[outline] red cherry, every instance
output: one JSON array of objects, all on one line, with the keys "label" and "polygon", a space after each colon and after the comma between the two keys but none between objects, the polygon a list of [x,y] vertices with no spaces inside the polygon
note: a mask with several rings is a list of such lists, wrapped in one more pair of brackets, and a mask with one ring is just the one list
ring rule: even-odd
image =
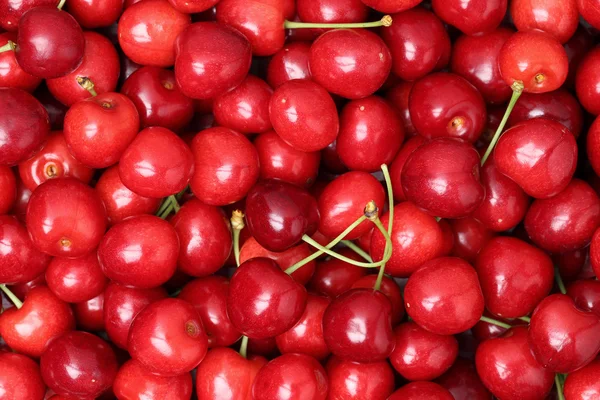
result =
[{"label": "red cherry", "polygon": [[577,97],[582,106],[589,112],[595,115],[600,114],[600,107],[598,107],[597,103],[600,98],[600,92],[597,87],[597,83],[600,79],[600,75],[598,73],[598,65],[600,65],[600,50],[596,49],[591,49],[582,60],[577,70],[575,77],[576,89]]},{"label": "red cherry", "polygon": [[579,14],[575,0],[548,0],[539,1],[518,0],[511,2],[510,13],[516,28],[520,31],[539,30],[550,34],[562,43],[566,42],[572,37],[576,30],[579,22]]},{"label": "red cherry", "polygon": [[578,308],[586,311],[590,311],[600,317],[600,281],[589,279],[582,279],[574,282],[567,287],[567,295],[571,297]]},{"label": "red cherry", "polygon": [[[16,56],[14,51],[7,51],[0,53],[0,87],[9,87],[21,89],[32,93],[40,83],[42,79],[34,76],[24,71],[19,65],[16,60]],[[17,40],[17,34],[13,32],[8,32],[0,34],[0,47],[7,45],[9,41],[16,42]],[[7,21],[0,16],[0,21]],[[0,10],[0,14],[2,14],[2,10]]]},{"label": "red cherry", "polygon": [[[392,326],[398,325],[405,315],[404,305],[400,288],[394,279],[384,276],[381,282],[380,291],[390,300],[392,307]],[[373,274],[361,277],[352,284],[352,288],[373,288],[377,279],[377,275]]]},{"label": "red cherry", "polygon": [[589,51],[593,51],[594,43],[593,39],[589,31],[581,24],[569,41],[564,44],[565,49],[569,60],[569,73],[567,79],[567,83],[569,87],[575,87],[576,77],[576,73],[580,64]]},{"label": "red cherry", "polygon": [[45,398],[46,388],[41,376],[38,364],[29,358],[25,356],[18,354],[6,352],[0,352],[0,368],[3,372],[0,378],[0,392],[4,398],[14,400],[41,400]]},{"label": "red cherry", "polygon": [[315,1],[307,0],[296,0],[296,10],[301,21],[323,23],[340,23],[363,22],[368,18],[369,9],[359,0],[319,0]]},{"label": "red cherry", "polygon": [[363,399],[387,399],[394,389],[394,375],[392,369],[386,361],[365,364],[351,361],[345,361],[334,356],[329,359],[326,365],[326,368],[329,380],[329,398],[354,400]]},{"label": "red cherry", "polygon": [[410,93],[414,85],[414,81],[410,82],[401,82],[389,89],[386,94],[386,99],[396,110],[403,124],[405,133],[408,137],[412,137],[416,135],[416,130],[411,120],[408,106]]},{"label": "red cherry", "polygon": [[597,6],[597,2],[593,0],[577,0],[577,4],[578,10],[581,15],[584,19],[587,22],[594,27],[600,27],[600,10]]},{"label": "red cherry", "polygon": [[92,188],[73,178],[60,178],[47,181],[38,187],[31,196],[26,217],[28,231],[35,246],[44,252],[53,256],[78,257],[88,254],[98,246],[106,228],[106,215],[103,204]]},{"label": "red cherry", "polygon": [[[314,273],[309,283],[309,287],[311,291],[327,296],[333,299],[350,289],[354,283],[368,272],[367,269],[350,264],[336,258],[331,258],[324,261],[318,262]],[[349,249],[342,249],[337,253],[357,261],[362,261],[361,257]]]},{"label": "red cherry", "polygon": [[464,33],[468,35],[473,35],[479,33],[489,33],[496,29],[503,19],[507,9],[507,0],[470,0],[466,1],[456,0],[433,0],[432,5],[435,12],[441,19],[447,23],[456,27]]},{"label": "red cherry", "polygon": [[256,149],[244,135],[226,128],[216,127],[202,131],[194,137],[191,146],[195,161],[194,173],[190,182],[191,189],[195,196],[203,202],[210,205],[227,205],[243,199],[259,177],[259,161]]},{"label": "red cherry", "polygon": [[3,189],[2,193],[0,193],[0,215],[7,214],[13,207],[16,201],[17,197],[17,183],[15,175],[10,167],[0,165],[0,185]]},{"label": "red cherry", "polygon": [[583,400],[587,398],[591,399],[600,396],[600,360],[596,360],[579,370],[569,374],[566,379],[564,385],[564,395],[566,399]]},{"label": "red cherry", "polygon": [[[293,42],[285,44],[283,48],[273,55],[269,63],[267,74],[267,81],[271,87],[276,88],[280,86],[287,81],[297,79],[311,79],[311,73],[308,64],[311,44],[303,42]],[[311,1],[306,4],[313,4]],[[299,1],[296,5],[299,6]]]},{"label": "red cherry", "polygon": [[389,168],[390,178],[392,183],[392,187],[395,200],[400,201],[406,200],[404,192],[402,188],[401,179],[402,171],[406,162],[412,153],[426,141],[422,136],[418,135],[411,138],[403,144],[400,150],[397,154]]},{"label": "red cherry", "polygon": [[257,355],[252,358],[263,358],[265,361],[265,365],[267,360],[262,357],[264,356],[270,359],[275,357],[279,355],[276,343],[275,337],[263,339],[248,339],[248,347],[247,349],[250,354]]},{"label": "red cherry", "polygon": [[130,330],[127,348],[133,359],[141,363],[149,372],[162,376],[175,376],[183,374],[192,370],[200,363],[206,354],[208,346],[208,340],[200,318],[195,309],[190,303],[179,299],[168,298],[154,302],[144,308],[134,319]]},{"label": "red cherry", "polygon": [[165,377],[153,374],[149,372],[138,362],[134,360],[129,360],[120,368],[115,378],[112,389],[115,395],[119,398],[135,398],[140,399],[145,397],[153,399],[173,400],[190,399],[192,394],[192,379],[190,374],[188,373],[172,377]]},{"label": "red cherry", "polygon": [[405,307],[408,314],[418,325],[433,333],[444,335],[450,335],[462,332],[472,327],[479,319],[483,313],[484,305],[484,299],[475,270],[466,262],[458,258],[450,257],[442,257],[427,262],[409,278],[404,291]]},{"label": "red cherry", "polygon": [[115,23],[122,13],[123,11],[123,2],[116,0],[107,1],[91,0],[71,0],[67,6],[68,8],[68,12],[73,16],[82,27],[89,29],[104,27],[108,27]]},{"label": "red cherry", "polygon": [[592,167],[595,172],[600,171],[600,118],[596,118],[590,127],[587,136],[587,140],[586,147],[588,159]]},{"label": "red cherry", "polygon": [[52,291],[60,300],[71,303],[77,303],[89,300],[104,292],[107,281],[99,264],[97,254],[93,252],[82,258],[75,259],[56,257],[51,261],[46,272],[46,281],[48,286]]},{"label": "red cherry", "polygon": [[360,0],[365,4],[374,9],[380,12],[387,13],[395,13],[410,9],[414,7],[424,0]]},{"label": "red cherry", "polygon": [[495,236],[494,232],[490,230],[477,220],[470,217],[454,220],[449,222],[452,229],[454,238],[453,242],[454,244],[451,255],[459,257],[470,263],[473,263],[484,246]]},{"label": "red cherry", "polygon": [[17,31],[19,20],[24,13],[35,7],[55,7],[58,5],[58,1],[54,0],[25,0],[18,3],[1,2],[0,7],[0,26],[7,31]]},{"label": "red cherry", "polygon": [[13,284],[11,285],[7,285],[9,288],[17,298],[25,298],[32,289],[41,286],[46,286],[45,273],[41,273],[41,274],[31,280],[27,282]]},{"label": "red cherry", "polygon": [[585,248],[561,253],[553,255],[553,260],[564,282],[570,282],[576,279],[586,279],[594,277],[593,268],[593,258],[591,250],[592,246]]},{"label": "red cherry", "polygon": [[431,382],[420,381],[418,382],[412,382],[403,386],[392,394],[387,400],[452,400],[454,399],[450,392],[438,384]]},{"label": "red cherry", "polygon": [[105,331],[104,312],[104,293],[101,294],[87,301],[77,303],[72,306],[78,329],[93,332]]},{"label": "red cherry", "polygon": [[[497,325],[480,320],[471,330],[473,336],[480,344],[484,341],[489,339],[498,337],[505,333],[509,329]],[[520,323],[519,320],[509,321],[511,320],[505,320],[496,316],[485,310],[483,316],[488,317],[501,322],[504,322],[508,325],[527,325],[524,323]]]},{"label": "red cherry", "polygon": [[491,400],[491,395],[481,381],[478,375],[473,361],[467,360],[459,357],[452,366],[446,373],[435,381],[452,393],[455,400]]}]

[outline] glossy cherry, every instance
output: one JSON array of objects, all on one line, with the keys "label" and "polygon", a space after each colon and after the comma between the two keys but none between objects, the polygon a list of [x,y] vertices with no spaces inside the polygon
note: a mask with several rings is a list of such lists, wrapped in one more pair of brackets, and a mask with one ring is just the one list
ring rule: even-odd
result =
[{"label": "glossy cherry", "polygon": [[[328,258],[330,259],[318,262],[314,274],[309,283],[308,287],[313,292],[325,295],[331,298],[335,298],[350,289],[354,283],[367,274],[367,269],[350,264],[335,258]],[[342,255],[358,261],[363,261],[355,252],[349,249],[339,249],[338,253]]]},{"label": "glossy cherry", "polygon": [[579,370],[569,374],[566,379],[564,385],[564,394],[566,399],[582,400],[588,398],[592,398],[600,396],[600,387],[598,378],[600,377],[600,360],[596,360]]},{"label": "glossy cherry", "polygon": [[123,11],[123,2],[116,0],[105,1],[93,0],[73,0],[67,5],[69,13],[74,16],[78,23],[83,27],[89,29],[104,27],[108,27],[115,23],[122,13]]},{"label": "glossy cherry", "polygon": [[596,49],[591,49],[582,60],[577,70],[575,77],[575,85],[578,100],[587,111],[595,115],[600,114],[600,107],[598,107],[597,103],[600,98],[600,92],[597,87],[597,83],[600,79],[600,76],[597,71],[600,64],[600,50]]},{"label": "glossy cherry", "polygon": [[421,0],[360,0],[365,4],[374,9],[380,12],[387,13],[395,13],[407,10],[414,7],[423,1]]},{"label": "glossy cherry", "polygon": [[436,383],[424,381],[419,381],[406,384],[392,394],[387,400],[452,400],[453,398],[449,391]]},{"label": "glossy cherry", "polygon": [[594,27],[600,27],[600,11],[597,7],[596,1],[582,0],[577,0],[577,4],[579,12],[584,19],[591,25]]},{"label": "glossy cherry", "polygon": [[600,118],[596,118],[590,127],[587,135],[587,139],[586,147],[588,159],[592,167],[595,172],[600,171]]},{"label": "glossy cherry", "polygon": [[20,400],[41,400],[45,398],[46,388],[41,376],[38,364],[29,358],[23,355],[7,352],[0,352],[0,369],[4,372],[0,378],[0,391],[5,399]]},{"label": "glossy cherry", "polygon": [[[39,85],[42,79],[34,76],[24,71],[19,65],[16,60],[16,56],[14,51],[7,51],[0,53],[0,87],[9,87],[16,88],[31,92]],[[6,32],[1,34],[0,35],[0,46],[5,46],[9,40],[13,42],[17,42],[17,34],[14,32]],[[5,20],[0,17],[0,19]]]},{"label": "glossy cherry", "polygon": [[455,400],[491,400],[491,395],[485,387],[477,374],[474,362],[460,357],[454,363],[452,367],[443,375],[436,380],[436,382],[447,389],[453,396]]},{"label": "glossy cherry", "polygon": [[355,22],[363,22],[367,20],[369,8],[359,0],[319,0],[315,1],[307,0],[296,0],[296,11],[301,21],[309,22],[330,23]]},{"label": "glossy cherry", "polygon": [[570,0],[566,1],[562,0],[540,1],[519,0],[511,2],[510,12],[514,23],[518,31],[539,30],[548,33],[555,37],[559,42],[564,43],[568,41],[576,31],[579,21],[579,14],[575,0]]},{"label": "glossy cherry", "polygon": [[402,122],[404,127],[404,131],[406,136],[411,138],[416,135],[416,130],[411,120],[408,105],[411,88],[415,85],[413,80],[408,82],[401,82],[390,88],[387,92],[385,98],[394,107]]},{"label": "glossy cherry", "polygon": [[392,183],[392,188],[395,200],[400,201],[406,200],[406,198],[402,187],[401,180],[402,171],[406,162],[412,153],[426,141],[423,136],[416,135],[404,143],[389,167],[390,178]]},{"label": "glossy cherry", "polygon": [[490,230],[477,220],[468,216],[467,218],[452,220],[449,223],[453,232],[454,239],[453,241],[454,245],[451,254],[461,258],[468,262],[473,263],[484,246],[495,236],[494,232]]},{"label": "glossy cherry", "polygon": [[351,400],[365,399],[382,400],[387,399],[394,389],[394,376],[391,366],[385,361],[370,363],[359,363],[340,359],[334,356],[330,358],[326,365],[326,369],[329,381],[329,398],[341,398]]},{"label": "glossy cherry", "polygon": [[115,378],[112,389],[117,398],[144,398],[144,396],[150,399],[178,400],[191,398],[192,390],[192,379],[190,374],[186,373],[178,376],[170,377],[165,377],[153,374],[149,372],[138,362],[134,360],[130,360],[121,366]]},{"label": "glossy cherry", "polygon": [[[378,290],[386,296],[392,305],[392,326],[397,326],[403,318],[405,313],[403,300],[400,288],[394,279],[384,276],[381,282],[381,286]],[[377,279],[377,274],[369,274],[358,279],[352,284],[352,288],[373,288]]]},{"label": "glossy cherry", "polygon": [[87,301],[74,304],[72,307],[78,329],[90,332],[96,332],[105,331],[104,310],[104,293],[101,294]]},{"label": "glossy cherry", "polygon": [[35,7],[54,7],[58,6],[58,0],[27,0],[25,1],[21,1],[17,3],[2,2],[0,5],[0,25],[4,30],[12,32],[13,31],[17,31],[19,20],[24,13]]},{"label": "glossy cherry", "polygon": [[568,285],[566,294],[572,298],[577,307],[583,310],[590,311],[600,317],[600,281],[589,279],[580,279]]},{"label": "glossy cherry", "polygon": [[80,258],[74,259],[55,257],[50,263],[46,272],[46,281],[48,286],[57,297],[63,301],[71,303],[77,303],[89,300],[97,296],[104,291],[107,281],[99,264],[97,254],[93,252],[88,255]]},{"label": "glossy cherry", "polygon": [[496,29],[503,19],[507,9],[507,0],[470,0],[466,1],[454,0],[432,0],[433,9],[440,18],[447,23],[454,26],[467,35],[474,35],[480,33],[488,33]]},{"label": "glossy cherry", "polygon": [[[311,79],[311,74],[308,63],[311,45],[305,42],[292,42],[284,45],[285,46],[272,56],[268,66],[267,75],[267,81],[273,88],[277,88],[287,81],[295,79]],[[308,4],[312,4],[312,2],[305,2]]]}]

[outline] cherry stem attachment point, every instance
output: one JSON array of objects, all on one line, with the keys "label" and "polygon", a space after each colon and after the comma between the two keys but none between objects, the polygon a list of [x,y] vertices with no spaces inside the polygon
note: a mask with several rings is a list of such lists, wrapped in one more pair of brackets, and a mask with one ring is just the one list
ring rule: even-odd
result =
[{"label": "cherry stem attachment point", "polygon": [[15,306],[18,310],[19,309],[23,306],[23,302],[9,289],[7,288],[5,284],[0,284],[0,290],[5,293],[7,297],[8,297]]},{"label": "cherry stem attachment point", "polygon": [[94,87],[95,87],[94,83],[87,77],[83,77],[79,76],[76,79],[77,83],[84,89],[88,91],[91,95],[93,97],[97,96],[97,92],[96,92]]},{"label": "cherry stem attachment point", "polygon": [[562,294],[566,294],[566,289],[558,268],[555,268],[555,272],[554,274],[555,280],[559,289]]},{"label": "cherry stem attachment point", "polygon": [[239,353],[242,357],[247,358],[247,351],[248,341],[249,339],[246,335],[242,336],[240,348]]},{"label": "cherry stem attachment point", "polygon": [[522,317],[518,317],[517,320],[519,320],[523,321],[527,323],[530,323],[530,317],[524,316]]},{"label": "cherry stem attachment point", "polygon": [[58,9],[61,10],[62,10],[63,7],[66,2],[66,0],[60,0],[59,4],[57,6]]},{"label": "cherry stem attachment point", "polygon": [[[393,190],[392,186],[391,179],[387,165],[383,164],[380,167],[382,171],[386,185],[388,200],[388,206],[389,210],[386,244],[384,252],[384,258],[390,259],[392,254],[392,246],[391,237],[393,225],[394,209],[394,203]],[[380,290],[380,289],[385,271],[385,263],[380,268],[376,281],[374,285],[374,290]],[[375,220],[376,225],[381,223],[379,219]],[[377,227],[381,230],[381,227]]]},{"label": "cherry stem attachment point", "polygon": [[560,374],[556,374],[555,377],[555,383],[557,395],[559,400],[565,400],[564,394],[563,391],[563,386],[561,380]]},{"label": "cherry stem attachment point", "polygon": [[233,239],[233,248],[235,260],[238,267],[240,266],[240,252],[239,239],[241,230],[245,227],[244,218],[244,213],[240,210],[235,210],[232,212],[232,216],[230,220],[233,231],[232,235]]},{"label": "cherry stem attachment point", "polygon": [[176,214],[180,210],[180,206],[175,196],[171,195],[166,198],[156,214],[158,216],[162,219],[166,219],[174,210]]},{"label": "cherry stem attachment point", "polygon": [[513,92],[507,108],[499,125],[493,136],[491,141],[488,147],[481,160],[481,166],[483,166],[493,150],[497,142],[498,141],[510,115],[517,101],[521,95],[523,91],[524,87],[523,82],[519,81],[515,81],[511,86]]},{"label": "cherry stem attachment point", "polygon": [[341,243],[352,250],[359,255],[364,259],[369,262],[373,262],[373,261],[369,254],[360,248],[359,246],[348,240],[342,240]]},{"label": "cherry stem attachment point", "polygon": [[369,28],[378,27],[382,26],[387,27],[391,26],[393,21],[391,15],[386,15],[379,20],[379,21],[355,23],[313,23],[307,22],[285,21],[284,26],[285,29],[295,29],[318,28],[345,29],[362,28]]},{"label": "cherry stem attachment point", "polygon": [[480,322],[481,321],[494,325],[507,329],[509,329],[513,327],[509,324],[484,316],[481,316],[480,318]]},{"label": "cherry stem attachment point", "polygon": [[8,51],[13,51],[16,49],[16,45],[13,41],[9,40],[8,41],[5,45],[4,45],[0,47],[0,53]]}]

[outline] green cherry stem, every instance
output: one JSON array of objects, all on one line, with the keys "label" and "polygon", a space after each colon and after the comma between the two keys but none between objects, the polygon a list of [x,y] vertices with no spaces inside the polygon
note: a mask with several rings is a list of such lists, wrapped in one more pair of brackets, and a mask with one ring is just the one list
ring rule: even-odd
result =
[{"label": "green cherry stem", "polygon": [[307,22],[285,21],[284,26],[285,29],[295,29],[318,28],[345,29],[360,28],[369,28],[378,27],[382,26],[387,27],[391,26],[393,21],[391,15],[386,15],[378,21],[359,23],[311,23]]},{"label": "green cherry stem", "polygon": [[527,323],[529,323],[531,319],[529,318],[531,317],[524,316],[523,317],[519,317],[516,319],[523,321]]},{"label": "green cherry stem", "polygon": [[66,2],[66,0],[60,0],[59,4],[57,6],[58,9],[61,10],[62,10],[63,7]]},{"label": "green cherry stem", "polygon": [[480,322],[481,321],[494,325],[507,329],[509,329],[513,327],[509,324],[484,316],[481,316],[480,318]]},{"label": "green cherry stem", "polygon": [[[381,169],[385,180],[388,198],[388,206],[389,212],[388,220],[387,235],[390,240],[388,241],[386,237],[386,246],[384,252],[384,258],[390,259],[392,254],[392,246],[391,237],[393,225],[394,209],[394,201],[392,185],[387,165],[381,164]],[[381,285],[385,271],[385,263],[380,268],[374,287],[375,290],[380,290]],[[376,225],[381,223],[378,217],[374,222]],[[379,226],[377,227],[382,230]]]},{"label": "green cherry stem", "polygon": [[0,53],[8,51],[14,51],[16,48],[16,44],[12,41],[9,40],[6,44],[0,47]]},{"label": "green cherry stem", "polygon": [[349,240],[342,240],[341,243],[352,250],[359,255],[364,259],[369,262],[373,262],[373,261],[369,254],[364,251],[360,247]]},{"label": "green cherry stem", "polygon": [[247,351],[248,341],[249,339],[246,335],[242,336],[240,348],[239,353],[242,357],[247,358]]},{"label": "green cherry stem", "polygon": [[93,97],[97,96],[97,92],[96,92],[94,87],[95,87],[94,83],[87,77],[83,77],[79,76],[76,79],[77,83],[84,89],[88,91],[91,95]]},{"label": "green cherry stem", "polygon": [[502,132],[513,109],[517,101],[521,95],[523,91],[524,87],[523,82],[519,81],[515,81],[511,86],[513,92],[510,100],[506,110],[500,123],[486,151],[481,160],[481,166],[483,166],[491,153],[500,137]]},{"label": "green cherry stem", "polygon": [[562,294],[566,294],[566,289],[563,281],[559,271],[557,267],[555,267],[555,272],[554,274],[555,280],[559,289]]},{"label": "green cherry stem", "polygon": [[233,241],[233,248],[235,260],[238,267],[240,266],[240,249],[239,242],[240,234],[241,230],[245,227],[244,218],[244,213],[240,210],[235,210],[232,212],[232,216],[230,220],[233,231],[232,235]]},{"label": "green cherry stem", "polygon": [[564,394],[563,392],[563,388],[559,374],[556,374],[555,377],[555,382],[557,395],[559,400],[565,400]]},{"label": "green cherry stem", "polygon": [[2,290],[15,306],[18,310],[19,309],[23,306],[23,302],[19,300],[19,298],[4,284],[0,284],[0,290]]},{"label": "green cherry stem", "polygon": [[[180,206],[177,200],[174,195],[170,195],[170,196],[166,198],[163,204],[160,208],[156,215],[160,217],[162,219],[166,219],[173,211],[178,212],[180,208]],[[165,203],[167,204],[165,208]],[[162,208],[162,213],[161,211]]]}]

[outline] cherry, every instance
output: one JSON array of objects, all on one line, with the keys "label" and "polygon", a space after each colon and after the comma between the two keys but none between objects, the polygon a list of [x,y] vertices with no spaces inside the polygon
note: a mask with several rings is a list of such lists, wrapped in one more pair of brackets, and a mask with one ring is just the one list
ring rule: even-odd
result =
[{"label": "cherry", "polygon": [[468,360],[459,357],[454,363],[452,367],[443,375],[435,381],[452,393],[455,400],[491,400],[491,395],[485,387],[477,374],[473,361]]},{"label": "cherry", "polygon": [[578,308],[586,311],[590,311],[600,317],[600,281],[589,279],[582,279],[574,282],[567,287],[567,294],[571,297]]},{"label": "cherry", "polygon": [[572,37],[576,30],[579,23],[579,14],[575,0],[528,1],[524,0],[511,1],[510,11],[514,24],[519,31],[539,30],[550,34],[562,43],[566,42]]},{"label": "cherry", "polygon": [[[102,203],[92,188],[73,178],[60,178],[47,181],[38,187],[31,196],[27,211],[26,224],[31,238],[36,247],[46,253],[54,256],[77,257],[84,256],[96,248],[103,236],[106,228],[106,214]],[[60,207],[55,206],[60,203]]]},{"label": "cherry", "polygon": [[363,22],[368,18],[369,10],[365,4],[359,0],[320,0],[316,1],[304,0],[296,0],[296,10],[301,21],[307,21],[323,23]]},{"label": "cherry", "polygon": [[2,29],[10,32],[17,31],[19,20],[24,13],[35,7],[57,7],[59,1],[55,0],[26,0],[16,3],[4,2],[0,3],[0,26]]},{"label": "cherry", "polygon": [[565,380],[564,389],[565,398],[569,399],[581,399],[592,398],[600,396],[600,389],[598,377],[600,376],[600,360],[596,360],[579,370],[569,374]]},{"label": "cherry", "polygon": [[[566,189],[552,198],[535,200],[530,207],[525,218],[525,228],[532,241],[542,249],[552,252],[563,252],[581,248],[589,243],[595,230],[600,224],[600,200],[592,188],[585,182],[574,178]],[[557,217],[562,223],[556,224]]]},{"label": "cherry", "polygon": [[590,127],[587,136],[587,140],[586,147],[588,159],[594,171],[600,171],[600,119],[596,118]]},{"label": "cherry", "polygon": [[149,372],[162,376],[175,376],[183,374],[192,370],[200,363],[206,354],[208,346],[208,340],[200,318],[192,305],[184,300],[169,298],[156,301],[147,306],[134,318],[129,335],[127,348],[133,359],[141,363]]},{"label": "cherry", "polygon": [[282,398],[280,393],[285,393],[286,399],[295,400],[305,399],[324,400],[327,398],[328,390],[328,381],[326,373],[324,369],[317,360],[307,355],[290,353],[283,355],[274,359],[261,368],[255,378],[252,388],[252,399],[274,400]]},{"label": "cherry", "polygon": [[330,358],[326,365],[326,369],[329,380],[329,398],[357,399],[387,399],[394,389],[394,375],[392,369],[386,361],[365,364],[340,359],[334,356]]},{"label": "cherry", "polygon": [[585,20],[587,22],[595,28],[600,26],[600,11],[597,7],[596,1],[590,0],[577,0],[577,4],[578,10],[581,15]]},{"label": "cherry", "polygon": [[12,88],[2,88],[0,91],[0,109],[9,110],[13,117],[9,118],[3,118],[0,122],[0,129],[3,139],[0,145],[0,164],[5,165],[14,165],[31,157],[42,145],[50,130],[50,120],[47,112],[39,101],[28,93],[20,89]]},{"label": "cherry", "polygon": [[36,98],[43,106],[46,110],[48,114],[50,122],[50,126],[55,130],[59,130],[63,129],[63,124],[66,113],[68,111],[68,107],[58,101],[54,97],[49,91],[45,85],[41,85],[36,91],[35,94]]},{"label": "cherry", "polygon": [[484,305],[484,299],[475,270],[466,262],[458,258],[450,257],[440,257],[427,262],[409,277],[404,291],[405,307],[408,314],[419,326],[433,333],[441,335],[450,335],[462,332],[472,327],[479,319],[483,313]]},{"label": "cherry", "polygon": [[293,147],[298,150],[307,152],[321,150],[335,140],[339,130],[339,123],[336,106],[328,92],[320,85],[308,80],[293,80],[284,83],[275,90],[270,100],[269,108],[270,118],[274,129],[281,138]]},{"label": "cherry", "polygon": [[196,135],[193,140],[191,146],[195,162],[194,173],[190,181],[190,187],[195,196],[204,203],[217,206],[230,204],[243,199],[259,177],[259,161],[256,149],[244,135],[229,129],[220,127],[205,129]]},{"label": "cherry", "polygon": [[[385,294],[392,306],[392,326],[399,324],[405,313],[401,290],[397,283],[392,279],[384,276],[381,282],[381,286],[378,290]],[[373,288],[377,280],[377,275],[373,274],[361,277],[352,284],[352,288]]]},{"label": "cherry", "polygon": [[585,248],[566,252],[553,255],[553,260],[560,273],[561,278],[566,282],[570,282],[576,279],[586,279],[594,277],[593,268],[593,257],[590,255],[592,246]]},{"label": "cherry", "polygon": [[595,115],[600,114],[600,109],[597,104],[600,94],[597,87],[597,83],[600,78],[597,71],[598,66],[600,62],[600,50],[596,49],[591,49],[582,60],[578,68],[575,76],[575,80],[577,97],[582,106],[589,112]]},{"label": "cherry", "polygon": [[454,238],[453,243],[452,255],[459,257],[468,262],[473,263],[484,246],[495,236],[494,232],[490,230],[477,220],[470,217],[454,220],[449,222],[452,229]]},{"label": "cherry", "polygon": [[[393,24],[382,31],[382,37],[389,48],[392,56],[392,72],[404,80],[414,80],[422,77],[435,70],[444,68],[448,63],[451,52],[451,46],[450,39],[442,23],[434,13],[420,8],[416,8],[393,15]],[[368,0],[369,2],[382,0]]]},{"label": "cherry", "polygon": [[86,256],[78,259],[73,259],[58,257],[53,258],[46,271],[46,281],[48,286],[52,291],[60,300],[71,303],[77,303],[89,300],[104,292],[105,287],[107,283],[105,277],[99,264],[97,255],[93,252]]},{"label": "cherry", "polygon": [[15,175],[10,167],[0,165],[0,185],[3,189],[0,195],[0,215],[6,214],[12,209],[16,202],[17,198],[17,181]]},{"label": "cherry", "polygon": [[189,14],[193,14],[205,12],[211,12],[215,10],[212,8],[219,0],[194,0],[190,1],[176,0],[168,0],[174,8],[183,13]]},{"label": "cherry", "polygon": [[[303,42],[293,42],[283,45],[285,46],[272,56],[268,66],[267,75],[267,81],[271,87],[276,88],[288,81],[296,79],[311,79],[311,73],[308,64],[311,44]],[[314,2],[305,2],[310,6]],[[299,1],[296,6],[299,7]]]},{"label": "cherry", "polygon": [[564,44],[565,49],[569,60],[569,73],[567,79],[567,84],[571,87],[575,87],[576,77],[576,73],[580,64],[589,51],[593,51],[594,43],[593,39],[589,31],[583,26],[579,26],[575,33],[569,41]]},{"label": "cherry", "polygon": [[340,174],[348,171],[348,169],[342,162],[337,151],[337,143],[334,139],[334,141],[321,151],[322,164],[326,171],[337,174]]},{"label": "cherry", "polygon": [[[245,78],[249,70],[251,62],[251,45],[242,33],[229,26],[210,22],[193,23],[179,35],[175,43],[176,60],[175,65],[175,75],[179,88],[186,96],[197,99],[208,99],[213,98],[239,85]],[[202,64],[201,69],[195,67]]]},{"label": "cherry", "polygon": [[415,82],[400,82],[388,90],[385,96],[389,103],[394,107],[402,122],[404,127],[404,131],[407,137],[412,137],[416,135],[416,130],[411,120],[408,106],[410,93]]},{"label": "cherry", "polygon": [[[495,396],[501,399],[521,398],[526,399],[538,399],[545,398],[551,390],[554,379],[553,372],[545,368],[537,362],[531,353],[527,340],[527,327],[513,327],[501,337],[487,340],[480,344],[477,350],[475,360],[478,375],[486,387]],[[526,379],[522,379],[525,375]]]},{"label": "cherry", "polygon": [[449,391],[436,383],[423,381],[409,383],[396,390],[387,400],[452,400],[453,398]]},{"label": "cherry", "polygon": [[104,319],[106,327],[106,331],[112,343],[121,348],[126,349],[131,323],[140,311],[150,304],[167,297],[167,292],[161,287],[150,289],[139,289],[122,286],[116,283],[110,282],[105,291],[104,310]]},{"label": "cherry", "polygon": [[[324,261],[318,262],[314,274],[309,283],[310,290],[329,297],[333,299],[350,289],[352,285],[367,273],[367,269],[350,264],[336,258],[331,258]],[[337,253],[360,262],[362,259],[355,252],[349,249],[340,249]]]},{"label": "cherry", "polygon": [[142,398],[172,400],[191,399],[193,385],[191,375],[187,373],[172,377],[165,377],[153,374],[149,372],[138,362],[134,360],[129,360],[119,369],[114,381],[112,390],[118,398]]},{"label": "cherry", "polygon": [[[0,87],[10,87],[24,90],[31,93],[40,83],[42,79],[34,76],[24,71],[17,62],[15,52],[11,51],[8,51],[0,53]],[[13,32],[6,32],[1,34],[0,35],[0,47],[7,45],[9,41],[16,42],[17,40],[17,34]],[[0,17],[1,22],[6,20]],[[2,12],[0,9],[0,15]]]},{"label": "cherry", "polygon": [[142,127],[159,126],[175,131],[179,131],[191,121],[194,113],[194,105],[192,100],[184,95],[177,86],[175,76],[173,71],[150,66],[145,66],[133,72],[125,81],[120,91],[133,101],[139,114]]},{"label": "cherry", "polygon": [[41,376],[38,364],[26,356],[18,354],[6,352],[0,352],[0,368],[3,372],[0,378],[0,392],[6,399],[19,400],[41,400],[45,398],[46,388]]},{"label": "cherry", "polygon": [[507,9],[507,0],[470,0],[466,1],[454,0],[445,1],[441,0],[432,0],[433,9],[440,18],[447,23],[456,27],[464,33],[468,35],[474,35],[480,33],[489,33],[496,29],[503,19]]},{"label": "cherry", "polygon": [[593,271],[596,276],[600,276],[600,230],[596,230],[592,237],[591,241],[591,245],[589,249],[589,255],[590,261]]},{"label": "cherry", "polygon": [[[249,339],[248,344],[247,351],[251,354],[257,355],[253,359],[265,357],[271,358],[275,357],[279,355],[276,343],[275,336],[270,338],[262,339]],[[265,362],[266,365],[266,359]]]},{"label": "cherry", "polygon": [[115,0],[108,1],[80,0],[72,0],[67,5],[69,13],[73,16],[82,27],[89,29],[104,27],[108,27],[115,23],[122,13],[123,11],[123,2]]},{"label": "cherry", "polygon": [[389,169],[390,177],[392,184],[394,199],[398,201],[403,201],[407,199],[402,188],[401,179],[402,171],[406,162],[412,153],[426,141],[422,136],[418,135],[411,138],[403,144],[400,150],[392,162]]},{"label": "cherry", "polygon": [[72,306],[73,312],[75,316],[77,327],[81,330],[92,332],[96,332],[105,331],[104,312],[104,293],[101,294],[87,301],[77,303]]}]

